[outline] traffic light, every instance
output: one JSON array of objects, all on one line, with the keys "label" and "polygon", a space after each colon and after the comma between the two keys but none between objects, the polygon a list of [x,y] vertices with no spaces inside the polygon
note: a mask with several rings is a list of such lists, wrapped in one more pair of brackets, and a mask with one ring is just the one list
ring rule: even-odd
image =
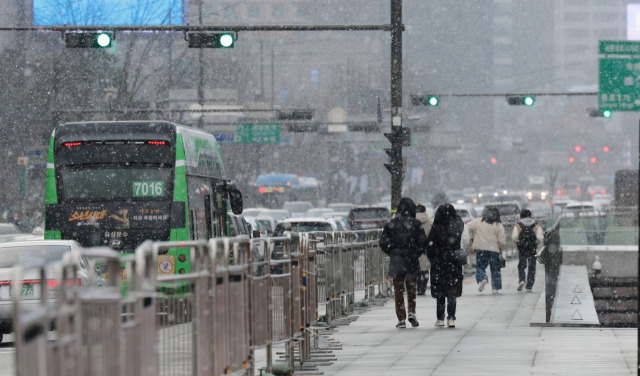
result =
[{"label": "traffic light", "polygon": [[110,48],[115,35],[111,32],[84,32],[80,33],[65,33],[64,36],[65,44],[67,48]]},{"label": "traffic light", "polygon": [[389,157],[389,162],[384,164],[392,175],[401,175],[405,170],[406,166],[406,162],[404,158],[402,158],[402,146],[411,146],[410,128],[402,127],[393,127],[391,133],[384,133],[385,137],[391,142],[391,148],[384,149]]},{"label": "traffic light", "polygon": [[589,116],[592,117],[599,117],[610,118],[612,115],[612,111],[608,110],[604,109],[606,110],[591,109],[589,112]]},{"label": "traffic light", "polygon": [[220,33],[188,33],[188,48],[233,48],[235,43],[235,35],[230,32],[224,32]]},{"label": "traffic light", "polygon": [[439,104],[439,100],[438,96],[434,95],[411,95],[411,101],[412,105],[417,106],[421,105],[428,106],[436,106]]},{"label": "traffic light", "polygon": [[535,100],[536,99],[532,96],[522,95],[514,95],[510,96],[507,96],[507,101],[509,105],[522,105],[531,106],[534,104]]}]

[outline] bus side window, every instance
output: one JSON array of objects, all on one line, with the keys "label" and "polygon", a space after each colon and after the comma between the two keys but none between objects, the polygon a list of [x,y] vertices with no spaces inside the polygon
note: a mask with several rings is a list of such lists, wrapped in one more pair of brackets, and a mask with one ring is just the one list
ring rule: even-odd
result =
[{"label": "bus side window", "polygon": [[189,214],[190,239],[193,240],[197,239],[196,230],[196,224],[195,211],[190,209]]},{"label": "bus side window", "polygon": [[211,203],[211,196],[212,195],[208,194],[204,196],[205,212],[205,223],[206,239],[209,239],[213,237],[212,209],[213,210]]}]

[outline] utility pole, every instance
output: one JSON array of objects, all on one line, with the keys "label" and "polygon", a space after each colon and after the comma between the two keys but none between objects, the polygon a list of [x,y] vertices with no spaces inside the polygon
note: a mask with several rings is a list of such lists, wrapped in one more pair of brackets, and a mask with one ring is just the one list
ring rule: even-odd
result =
[{"label": "utility pole", "polygon": [[[198,102],[200,106],[200,109],[204,109],[204,74],[203,57],[204,49],[200,48],[199,51],[199,74],[197,90]],[[198,15],[199,25],[203,25],[203,20],[202,16],[203,10],[203,0],[198,1]],[[204,126],[204,114],[200,114],[202,115],[198,118],[198,128],[203,130]]]},{"label": "utility pole", "polygon": [[395,212],[402,193],[403,167],[402,146],[406,145],[407,133],[402,126],[402,33],[403,29],[402,16],[402,0],[391,0],[391,92],[391,133],[384,134],[391,143],[391,148],[385,150],[389,156],[389,163],[384,165],[391,174],[391,201],[392,211]]}]

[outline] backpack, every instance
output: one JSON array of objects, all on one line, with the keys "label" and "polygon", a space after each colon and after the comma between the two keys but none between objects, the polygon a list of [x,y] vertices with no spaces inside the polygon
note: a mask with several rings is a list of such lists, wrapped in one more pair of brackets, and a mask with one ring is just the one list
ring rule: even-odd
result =
[{"label": "backpack", "polygon": [[537,245],[537,240],[534,228],[538,224],[534,222],[531,226],[526,226],[520,222],[518,224],[521,229],[518,239],[517,243],[517,247],[520,252],[533,253],[536,251]]}]

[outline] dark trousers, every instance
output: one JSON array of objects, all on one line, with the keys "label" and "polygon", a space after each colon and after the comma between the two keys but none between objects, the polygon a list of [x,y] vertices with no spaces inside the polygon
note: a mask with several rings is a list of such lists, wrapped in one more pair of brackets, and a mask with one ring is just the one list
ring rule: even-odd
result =
[{"label": "dark trousers", "polygon": [[447,297],[436,298],[437,304],[437,320],[444,320],[445,316],[445,301],[446,299],[447,317],[449,319],[455,319],[456,305],[456,296],[450,295]]},{"label": "dark trousers", "polygon": [[[536,263],[536,258],[535,254],[530,255],[528,254],[523,255],[520,251],[519,256],[519,262],[517,267],[518,271],[519,278],[519,282],[524,282],[526,277],[526,289],[531,289],[535,281]],[[526,275],[525,274],[525,269],[528,269]]]},{"label": "dark trousers", "polygon": [[418,275],[417,280],[417,294],[420,295],[424,295],[426,291],[429,278],[429,270],[421,270]]},{"label": "dark trousers", "polygon": [[416,309],[416,276],[407,276],[403,277],[394,277],[393,280],[396,314],[399,321],[405,320],[407,318],[407,314],[405,310],[404,295],[405,285],[406,285],[408,304],[408,309],[409,313],[415,313]]}]

